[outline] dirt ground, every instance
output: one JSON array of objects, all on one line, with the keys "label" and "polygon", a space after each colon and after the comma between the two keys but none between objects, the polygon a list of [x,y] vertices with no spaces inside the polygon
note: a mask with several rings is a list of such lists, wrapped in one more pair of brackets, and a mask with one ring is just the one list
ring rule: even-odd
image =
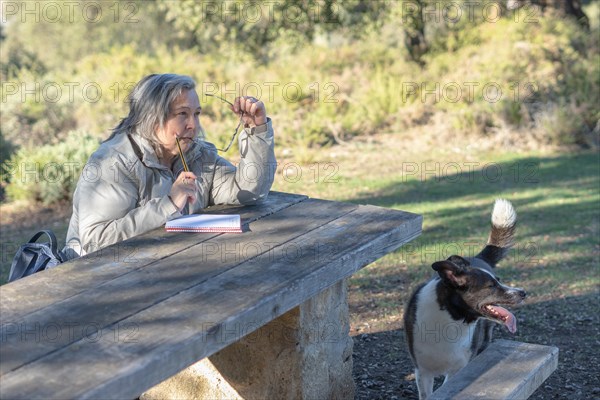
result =
[{"label": "dirt ground", "polygon": [[[557,369],[530,398],[536,400],[556,399],[587,400],[600,399],[600,360],[597,353],[600,348],[600,294],[563,298],[524,306],[514,311],[518,321],[518,332],[514,337],[499,325],[495,331],[495,338],[512,339],[520,341],[555,346],[559,348],[559,364]],[[381,399],[418,399],[418,395],[411,362],[405,342],[404,331],[399,328],[373,333],[366,332],[360,333],[354,332],[354,377],[356,385],[356,399],[366,400]],[[355,320],[357,311],[353,306],[353,293],[351,289],[350,294],[350,306]]]}]

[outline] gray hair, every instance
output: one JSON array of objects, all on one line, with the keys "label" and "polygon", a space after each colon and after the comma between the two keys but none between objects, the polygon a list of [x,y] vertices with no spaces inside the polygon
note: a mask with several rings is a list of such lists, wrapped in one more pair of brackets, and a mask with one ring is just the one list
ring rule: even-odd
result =
[{"label": "gray hair", "polygon": [[158,156],[162,157],[162,148],[156,137],[156,132],[158,128],[164,127],[168,117],[171,103],[185,91],[195,89],[195,82],[191,77],[174,74],[152,74],[145,77],[137,83],[128,96],[126,100],[129,105],[129,115],[120,122],[112,131],[111,137],[120,133],[140,135],[151,142]]}]

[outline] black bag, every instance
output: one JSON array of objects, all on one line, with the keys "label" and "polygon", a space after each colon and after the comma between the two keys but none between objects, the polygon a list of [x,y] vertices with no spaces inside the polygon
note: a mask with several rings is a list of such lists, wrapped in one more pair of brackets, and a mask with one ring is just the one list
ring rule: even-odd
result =
[{"label": "black bag", "polygon": [[[49,230],[43,230],[38,232],[31,238],[29,242],[20,247],[13,259],[8,279],[8,282],[11,282],[42,270],[52,268],[65,261],[64,257],[57,249],[57,240],[53,232]],[[45,233],[50,239],[50,243],[35,243]]]}]

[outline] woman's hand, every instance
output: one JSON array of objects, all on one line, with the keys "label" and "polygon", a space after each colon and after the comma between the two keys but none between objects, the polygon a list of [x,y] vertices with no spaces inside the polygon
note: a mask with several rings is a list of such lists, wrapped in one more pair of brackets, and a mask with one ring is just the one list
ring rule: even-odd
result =
[{"label": "woman's hand", "polygon": [[247,128],[265,124],[267,121],[266,109],[263,102],[251,96],[243,96],[241,97],[237,97],[234,101],[232,109],[238,115],[242,112],[242,120]]},{"label": "woman's hand", "polygon": [[181,173],[173,184],[169,195],[176,206],[179,210],[181,212],[187,203],[191,203],[195,201],[197,197],[196,176],[193,172],[183,172]]}]

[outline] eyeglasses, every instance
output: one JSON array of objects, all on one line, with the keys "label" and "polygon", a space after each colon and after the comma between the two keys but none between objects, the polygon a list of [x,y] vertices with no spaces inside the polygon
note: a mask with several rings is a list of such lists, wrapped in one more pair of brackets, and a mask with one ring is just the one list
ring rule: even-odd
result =
[{"label": "eyeglasses", "polygon": [[[241,126],[243,121],[242,118],[245,112],[241,112],[239,121],[236,127],[229,143],[224,149],[217,148],[217,150],[223,152],[227,152],[230,148],[232,145],[240,127]],[[206,96],[214,97],[234,107],[233,103],[219,96],[212,94],[205,93]]]}]

